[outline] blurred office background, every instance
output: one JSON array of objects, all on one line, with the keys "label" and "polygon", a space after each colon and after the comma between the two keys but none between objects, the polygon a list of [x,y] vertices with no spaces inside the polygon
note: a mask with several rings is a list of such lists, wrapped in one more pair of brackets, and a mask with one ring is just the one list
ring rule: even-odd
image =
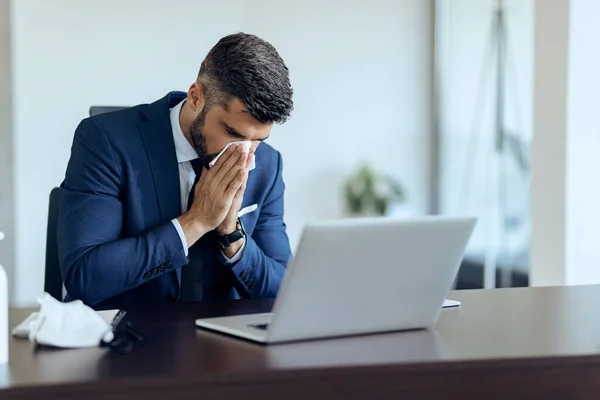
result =
[{"label": "blurred office background", "polygon": [[295,111],[287,124],[276,126],[268,142],[283,153],[286,188],[286,220],[293,249],[305,223],[316,219],[378,214],[405,217],[433,214],[476,214],[480,219],[455,286],[459,288],[600,282],[600,272],[594,271],[594,262],[600,261],[594,226],[600,221],[594,179],[600,124],[594,117],[596,94],[600,92],[600,53],[593,48],[600,29],[593,18],[600,13],[600,4],[594,0],[425,0],[317,1],[233,0],[225,2],[190,0],[174,2],[159,0],[0,0],[0,228],[8,238],[0,244],[0,262],[9,270],[12,303],[20,305],[32,304],[42,291],[49,192],[62,181],[75,128],[92,106],[125,106],[151,102],[174,90],[187,90],[208,50],[220,37],[240,30],[258,35],[275,45],[289,67],[295,92]]},{"label": "blurred office background", "polygon": [[435,32],[436,100],[438,164],[438,177],[437,210],[443,214],[474,214],[480,218],[468,250],[458,283],[459,288],[489,287],[526,286],[528,282],[531,236],[530,189],[530,153],[532,133],[533,78],[534,0],[483,1],[479,0],[438,0],[436,4]]}]

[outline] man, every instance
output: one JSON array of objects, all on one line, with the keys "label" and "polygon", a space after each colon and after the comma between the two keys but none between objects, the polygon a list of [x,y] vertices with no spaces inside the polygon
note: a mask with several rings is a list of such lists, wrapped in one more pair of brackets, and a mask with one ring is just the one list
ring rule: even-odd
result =
[{"label": "man", "polygon": [[[222,38],[210,51],[202,63],[197,79],[186,93],[172,92],[156,102],[84,119],[77,128],[61,193],[58,229],[59,258],[68,300],[78,299],[95,308],[122,308],[135,304],[155,304],[167,302],[275,297],[291,254],[283,216],[284,189],[281,155],[263,141],[269,137],[273,124],[287,121],[293,107],[288,69],[274,47],[255,36],[241,33]],[[230,142],[251,141],[250,151],[242,145],[230,145],[211,167],[211,162]]]}]

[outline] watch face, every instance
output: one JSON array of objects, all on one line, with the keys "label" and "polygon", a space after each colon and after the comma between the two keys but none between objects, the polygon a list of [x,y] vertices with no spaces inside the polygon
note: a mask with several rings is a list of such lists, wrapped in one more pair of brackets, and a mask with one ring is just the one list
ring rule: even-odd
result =
[{"label": "watch face", "polygon": [[238,226],[241,231],[243,236],[247,235],[246,234],[245,228],[242,220],[240,219],[242,218],[238,218],[237,221]]}]

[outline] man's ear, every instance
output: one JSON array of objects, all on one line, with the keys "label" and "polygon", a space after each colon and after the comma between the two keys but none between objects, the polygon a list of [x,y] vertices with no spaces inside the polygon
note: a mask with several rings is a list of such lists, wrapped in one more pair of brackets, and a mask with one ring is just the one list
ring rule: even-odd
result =
[{"label": "man's ear", "polygon": [[188,91],[187,101],[191,110],[196,114],[200,113],[204,107],[206,102],[205,97],[205,93],[204,89],[200,83],[194,82],[190,87]]}]

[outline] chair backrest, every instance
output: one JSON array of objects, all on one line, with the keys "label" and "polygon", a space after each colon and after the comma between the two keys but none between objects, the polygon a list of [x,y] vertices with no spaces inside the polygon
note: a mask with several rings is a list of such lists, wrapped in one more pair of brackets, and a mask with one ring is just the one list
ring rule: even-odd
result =
[{"label": "chair backrest", "polygon": [[44,287],[44,291],[57,299],[62,301],[62,296],[63,280],[59,262],[58,251],[57,233],[58,215],[58,211],[60,196],[60,188],[55,188],[50,192],[47,228],[45,274]]},{"label": "chair backrest", "polygon": [[91,106],[89,111],[90,117],[95,116],[101,114],[122,110],[127,108],[129,107],[121,106]]}]

